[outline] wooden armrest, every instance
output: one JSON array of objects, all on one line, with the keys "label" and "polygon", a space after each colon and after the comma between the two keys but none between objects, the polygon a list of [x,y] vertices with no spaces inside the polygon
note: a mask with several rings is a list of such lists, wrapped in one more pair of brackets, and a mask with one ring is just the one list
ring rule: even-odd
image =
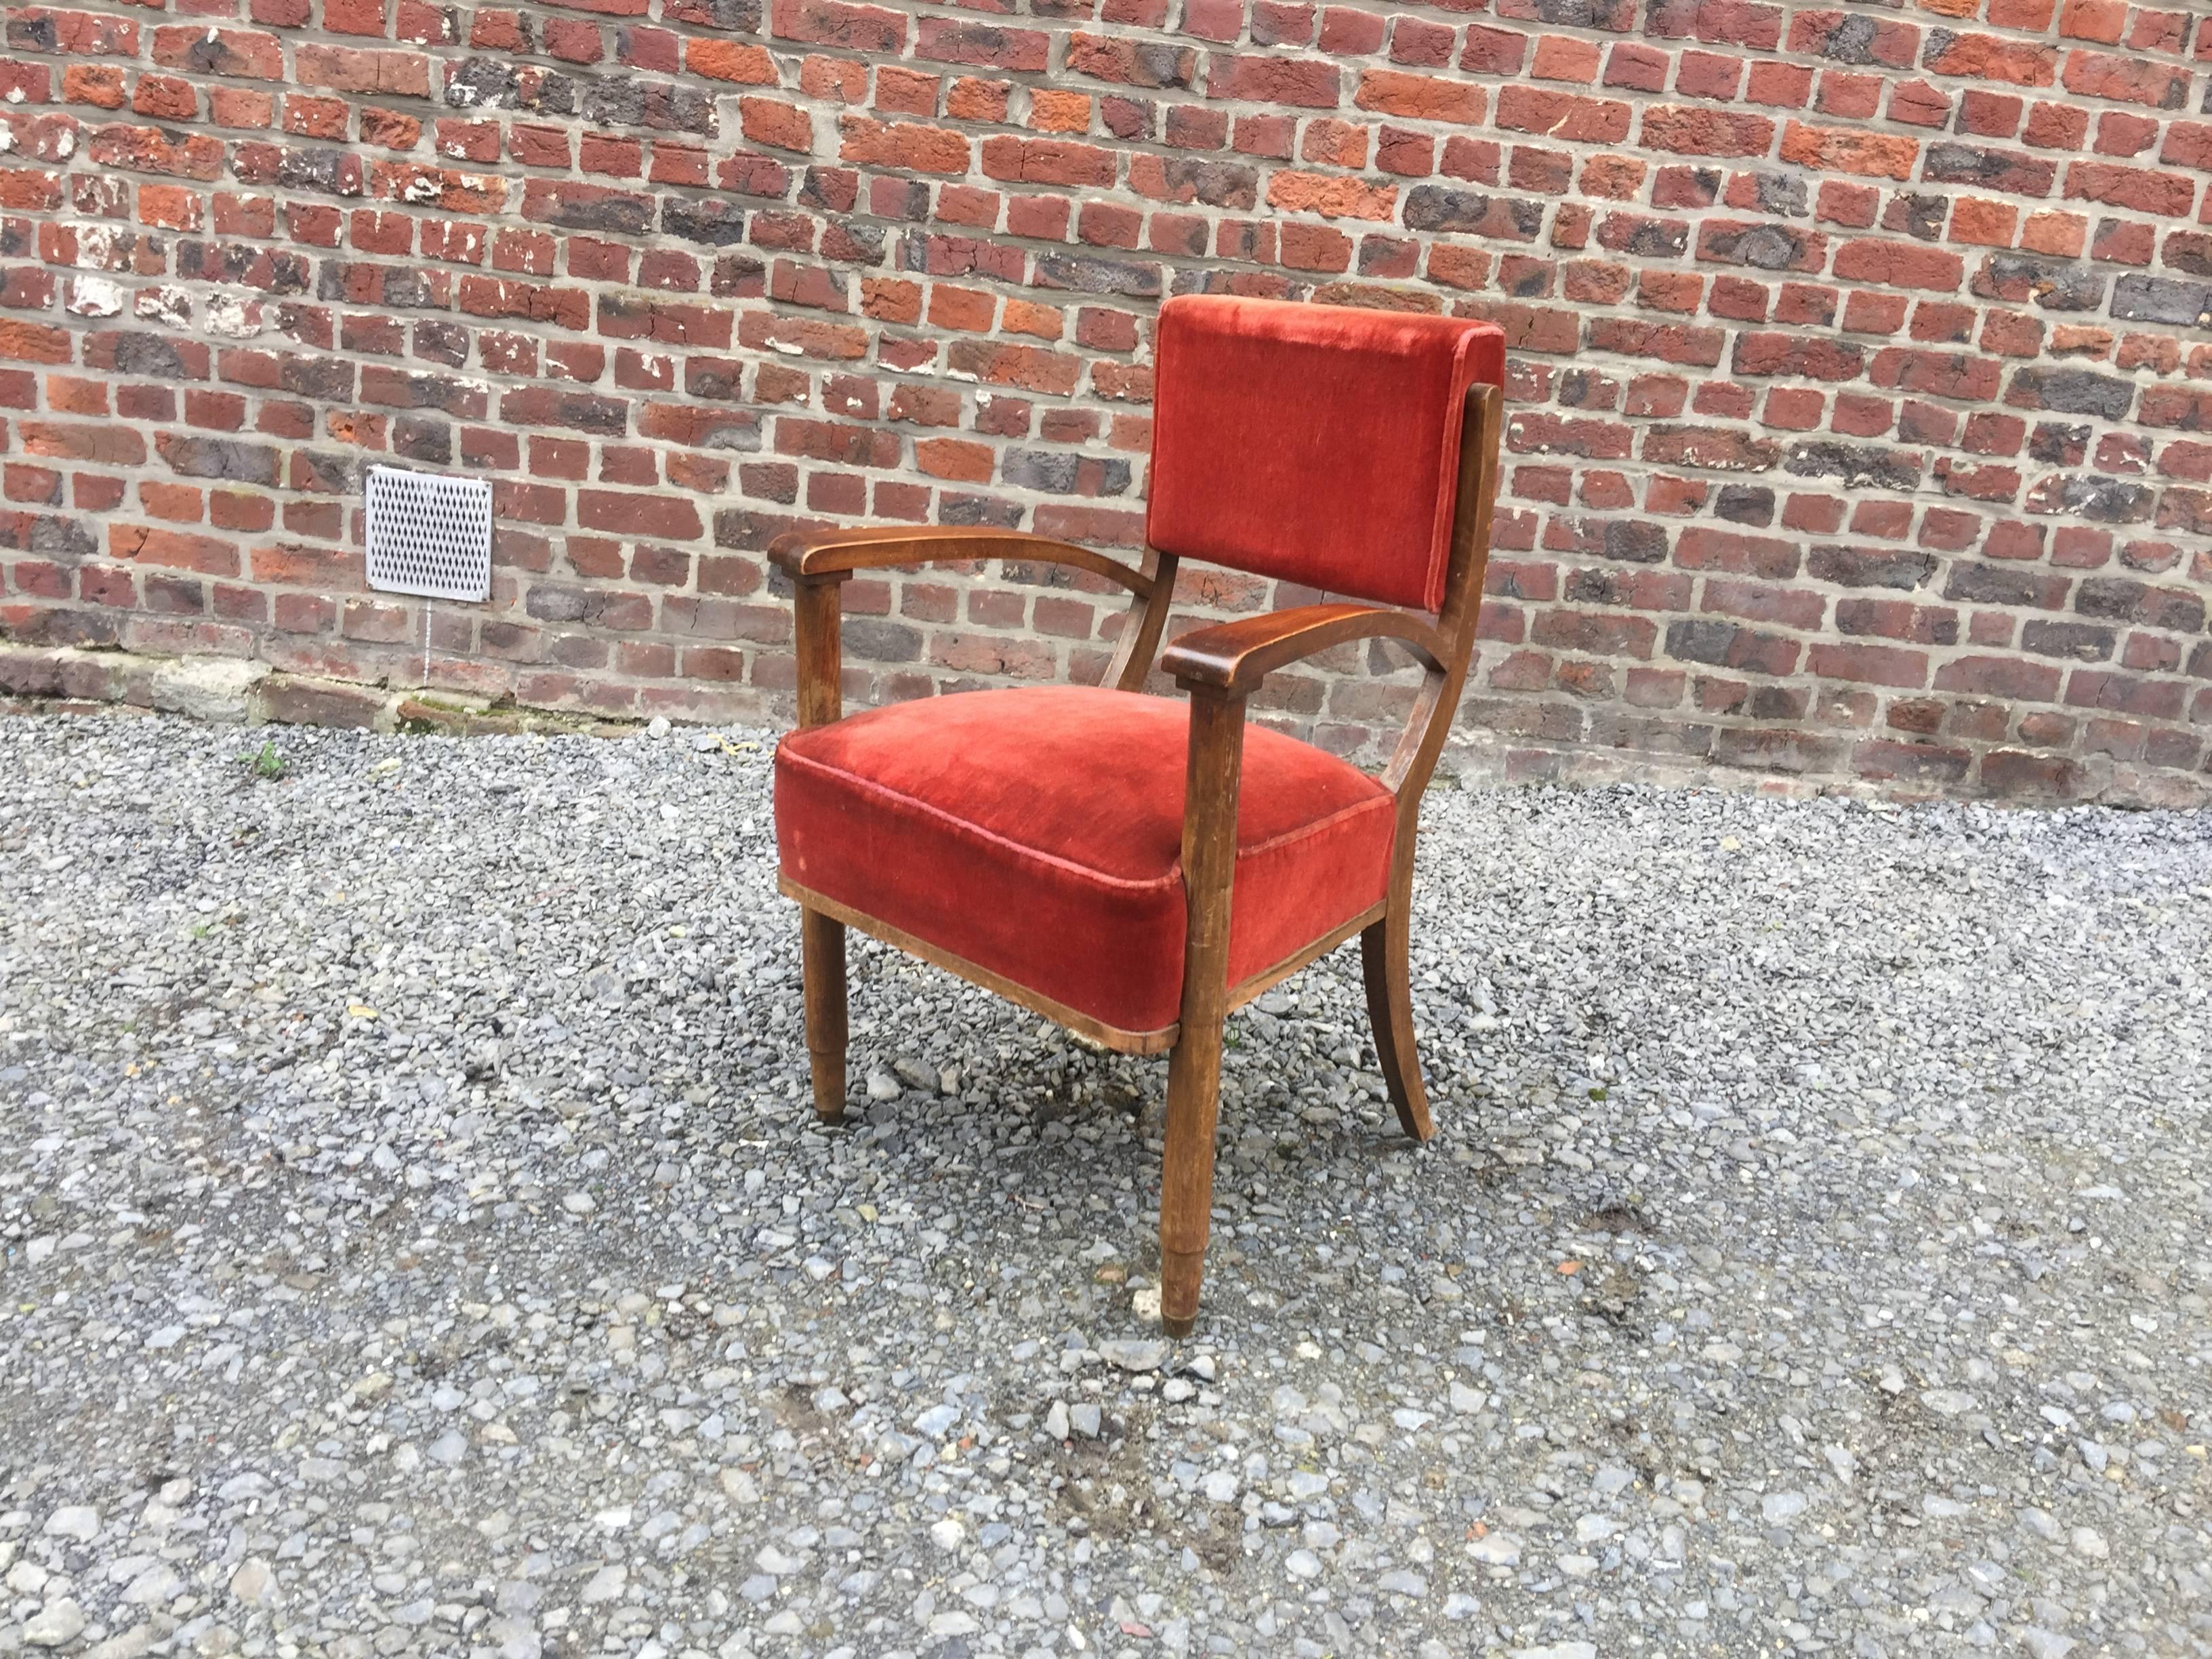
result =
[{"label": "wooden armrest", "polygon": [[1179,636],[1162,654],[1158,665],[1186,690],[1206,689],[1238,696],[1250,693],[1271,672],[1345,641],[1364,637],[1392,638],[1411,647],[1430,669],[1441,672],[1448,652],[1436,629],[1424,619],[1401,611],[1357,605],[1322,605],[1287,609],[1215,624]]},{"label": "wooden armrest", "polygon": [[768,552],[770,562],[795,581],[836,580],[859,570],[912,564],[993,559],[1026,561],[1068,566],[1101,575],[1144,599],[1152,591],[1152,578],[1140,568],[1122,565],[1091,549],[1023,532],[949,526],[865,526],[787,532],[775,538]]}]

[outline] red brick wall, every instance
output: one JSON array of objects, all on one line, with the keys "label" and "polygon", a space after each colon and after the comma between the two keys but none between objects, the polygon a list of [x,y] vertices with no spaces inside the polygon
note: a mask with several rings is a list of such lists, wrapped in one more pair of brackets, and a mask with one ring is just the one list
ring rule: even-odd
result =
[{"label": "red brick wall", "polygon": [[[180,0],[173,6],[9,7],[0,181],[0,404],[6,416],[0,625],[15,641],[258,655],[289,672],[410,684],[421,673],[421,611],[361,587],[359,469],[379,456],[491,475],[502,514],[494,601],[431,617],[434,684],[613,713],[758,715],[789,694],[788,616],[760,555],[778,528],[817,518],[1006,523],[1124,548],[1139,536],[1152,319],[1160,295],[1194,287],[1463,312],[1498,319],[1513,340],[1506,495],[1462,763],[1524,775],[1704,768],[2002,794],[2185,799],[2203,787],[2212,702],[2212,20],[2201,0],[1926,0],[1835,6],[1724,0],[1454,0],[1405,9],[1237,0],[1010,0],[967,8],[763,0],[580,0],[574,6],[432,6],[417,0]],[[1091,592],[931,573],[852,585],[856,695],[1098,672],[1111,608]],[[1371,747],[1407,688],[1356,672],[1286,680],[1275,712],[1334,747]],[[1271,601],[1255,583],[1195,575],[1194,607],[1237,611]]]}]

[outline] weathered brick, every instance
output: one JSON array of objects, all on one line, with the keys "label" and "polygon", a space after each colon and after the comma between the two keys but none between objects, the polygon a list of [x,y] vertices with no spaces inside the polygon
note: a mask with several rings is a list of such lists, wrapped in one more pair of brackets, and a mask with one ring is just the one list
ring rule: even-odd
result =
[{"label": "weathered brick", "polygon": [[1466,81],[1376,69],[1362,71],[1352,100],[1358,108],[1411,120],[1473,123],[1482,120],[1487,109],[1488,92],[1484,87]]},{"label": "weathered brick", "polygon": [[1768,117],[1716,109],[1677,106],[1654,106],[1644,110],[1640,130],[1642,143],[1649,149],[1694,156],[1733,157],[1763,155],[1771,143],[1777,124]]},{"label": "weathered brick", "polygon": [[1221,54],[1210,58],[1206,85],[1208,96],[1307,108],[1334,108],[1341,98],[1341,72],[1334,64],[1325,60]]},{"label": "weathered brick", "polygon": [[1537,133],[1559,141],[1607,143],[1621,143],[1630,130],[1632,111],[1627,103],[1522,84],[1503,88],[1498,99],[1497,124],[1502,130]]},{"label": "weathered brick", "polygon": [[771,31],[777,38],[806,44],[834,46],[860,52],[896,54],[906,45],[907,19],[902,12],[887,7],[852,3],[845,0],[774,0],[771,9]]},{"label": "weathered brick", "polygon": [[1921,150],[1918,141],[1905,136],[1869,132],[1856,129],[1818,127],[1792,119],[1786,127],[1781,143],[1781,159],[1805,167],[1899,180],[1911,179]]}]

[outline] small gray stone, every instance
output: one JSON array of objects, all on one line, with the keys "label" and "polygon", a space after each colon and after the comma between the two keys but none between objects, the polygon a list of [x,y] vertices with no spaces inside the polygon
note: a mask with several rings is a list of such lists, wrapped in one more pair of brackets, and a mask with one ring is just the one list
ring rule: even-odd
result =
[{"label": "small gray stone", "polygon": [[273,1577],[268,1563],[259,1557],[252,1557],[242,1563],[229,1579],[229,1592],[235,1598],[250,1605],[258,1605],[267,1600],[273,1587]]},{"label": "small gray stone", "polygon": [[1158,1370],[1170,1352],[1169,1343],[1158,1340],[1115,1339],[1100,1342],[1097,1349],[1103,1358],[1109,1364],[1132,1373],[1144,1373]]},{"label": "small gray stone", "polygon": [[1761,1518],[1771,1526],[1786,1524],[1803,1514],[1808,1505],[1805,1492],[1794,1490],[1767,1493],[1761,1499]]},{"label": "small gray stone", "polygon": [[1482,1536],[1468,1542],[1466,1547],[1470,1559],[1482,1565],[1509,1567],[1517,1565],[1521,1559],[1522,1547],[1521,1539],[1510,1531],[1490,1530]]},{"label": "small gray stone", "polygon": [[49,1601],[22,1626],[22,1639],[33,1647],[56,1648],[74,1641],[86,1629],[87,1619],[75,1601],[65,1597]]},{"label": "small gray stone", "polygon": [[99,1534],[100,1519],[98,1510],[88,1505],[69,1505],[54,1510],[43,1528],[45,1534],[88,1542]]},{"label": "small gray stone", "polygon": [[125,1587],[121,1599],[128,1605],[166,1604],[184,1590],[184,1582],[175,1571],[166,1563],[157,1563],[135,1576]]},{"label": "small gray stone", "polygon": [[103,1640],[84,1652],[83,1659],[141,1659],[151,1648],[156,1639],[154,1626],[149,1622],[139,1622],[127,1630]]}]

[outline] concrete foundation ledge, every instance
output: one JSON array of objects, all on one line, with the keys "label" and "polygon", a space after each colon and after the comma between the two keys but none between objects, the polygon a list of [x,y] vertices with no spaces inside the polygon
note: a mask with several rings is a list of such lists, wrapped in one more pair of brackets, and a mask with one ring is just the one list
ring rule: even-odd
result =
[{"label": "concrete foundation ledge", "polygon": [[[2026,806],[2103,805],[2130,810],[2199,810],[2212,806],[2212,776],[2175,773],[2103,756],[2067,757],[2018,749],[1994,749],[1982,757],[1980,789],[1959,787],[1960,767],[1930,763],[1951,751],[1880,740],[1881,763],[1862,776],[1808,774],[1805,750],[1851,741],[1840,734],[1767,732],[1701,757],[1664,756],[1633,750],[1533,744],[1490,732],[1459,732],[1442,757],[1436,785],[1487,790],[1547,784],[1577,789],[1622,785],[1902,801],[1963,798]],[[292,673],[248,659],[159,658],[137,653],[0,642],[0,708],[61,710],[111,707],[179,714],[216,723],[276,724],[451,735],[557,732],[622,737],[646,723]]]},{"label": "concrete foundation ledge", "polygon": [[451,697],[413,688],[399,689],[282,672],[260,661],[225,658],[165,658],[68,647],[35,647],[0,642],[0,704],[21,711],[117,708],[180,714],[212,723],[251,726],[270,724],[461,735],[485,732],[559,732],[623,736],[643,724]]}]

